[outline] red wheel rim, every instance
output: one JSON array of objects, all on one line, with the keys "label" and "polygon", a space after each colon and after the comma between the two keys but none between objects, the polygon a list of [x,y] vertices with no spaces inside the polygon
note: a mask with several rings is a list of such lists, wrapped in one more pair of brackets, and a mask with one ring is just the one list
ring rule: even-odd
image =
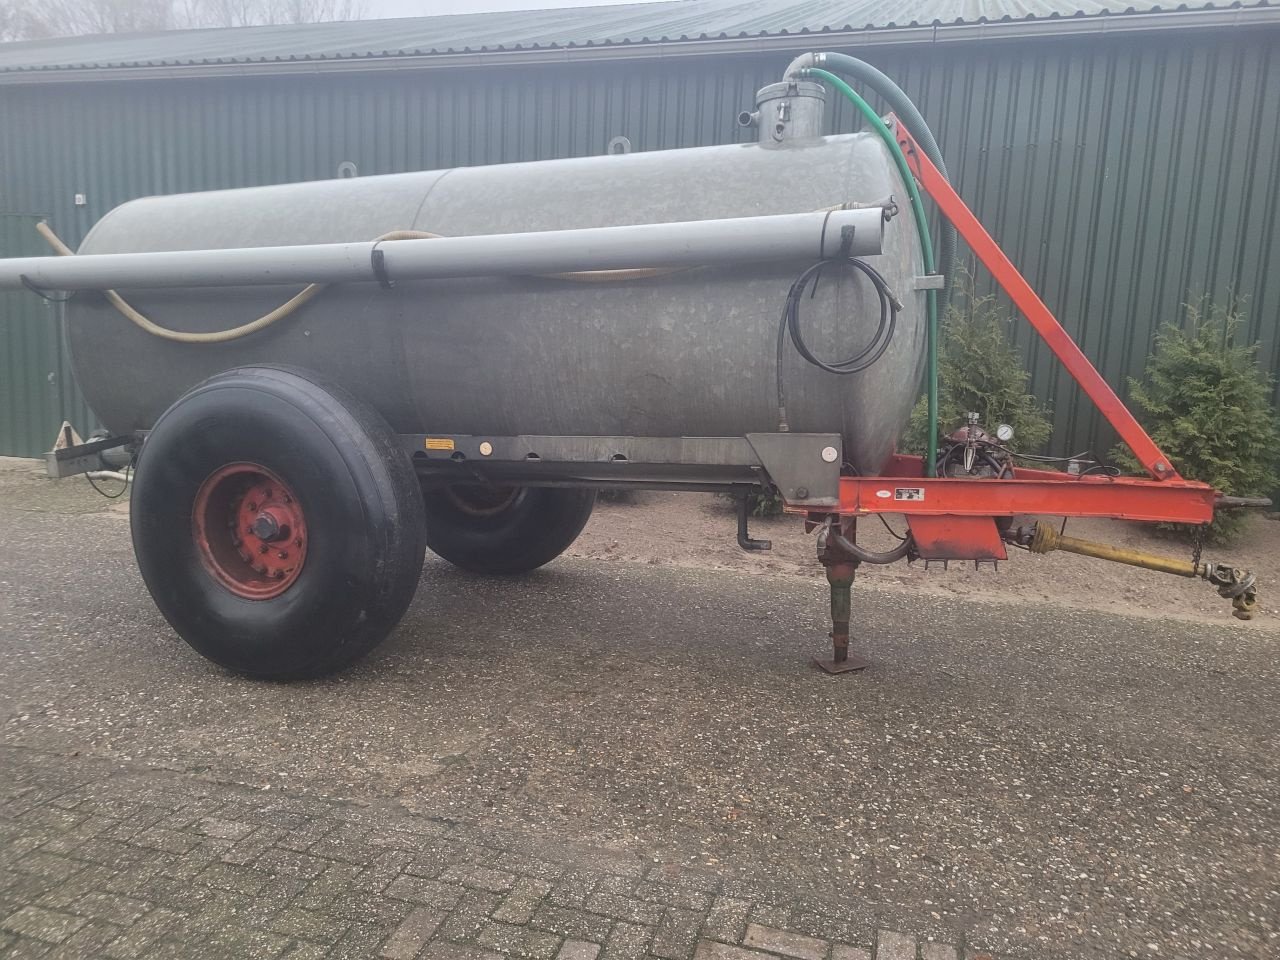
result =
[{"label": "red wheel rim", "polygon": [[247,599],[264,600],[281,596],[297,579],[305,561],[308,539],[303,509],[292,489],[276,475],[260,465],[244,462],[226,465],[207,476],[197,492],[192,517],[192,534],[204,568],[233,594]]}]

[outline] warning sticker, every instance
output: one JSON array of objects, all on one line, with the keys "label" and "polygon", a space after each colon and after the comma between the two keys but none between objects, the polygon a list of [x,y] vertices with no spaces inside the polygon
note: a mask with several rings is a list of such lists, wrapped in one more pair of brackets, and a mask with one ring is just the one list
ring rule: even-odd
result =
[{"label": "warning sticker", "polygon": [[455,449],[455,444],[453,439],[449,438],[427,437],[424,443],[425,450],[452,451]]},{"label": "warning sticker", "polygon": [[925,489],[916,487],[903,487],[894,489],[894,501],[923,501],[925,498]]}]

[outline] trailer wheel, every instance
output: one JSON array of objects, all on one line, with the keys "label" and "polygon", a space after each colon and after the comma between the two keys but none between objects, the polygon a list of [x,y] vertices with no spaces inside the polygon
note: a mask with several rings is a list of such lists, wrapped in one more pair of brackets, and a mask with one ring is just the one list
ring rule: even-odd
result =
[{"label": "trailer wheel", "polygon": [[350,665],[378,644],[395,627],[411,600],[420,575],[424,551],[423,507],[411,461],[383,419],[363,402],[299,369],[254,365],[222,373],[193,388],[162,415],[145,442],[138,462],[131,502],[133,544],[141,574],[158,607],[177,633],[203,656],[227,668],[258,678],[284,680],[320,676]]},{"label": "trailer wheel", "polygon": [[566,550],[577,538],[590,517],[595,500],[595,490],[526,487],[452,486],[424,488],[427,546],[440,557],[461,568],[477,573],[507,575],[523,573],[548,563]]}]

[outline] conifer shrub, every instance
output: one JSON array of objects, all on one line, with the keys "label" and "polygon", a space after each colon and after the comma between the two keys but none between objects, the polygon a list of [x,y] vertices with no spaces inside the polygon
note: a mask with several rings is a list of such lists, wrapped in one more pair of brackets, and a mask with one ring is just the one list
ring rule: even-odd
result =
[{"label": "conifer shrub", "polygon": [[[1182,325],[1169,324],[1161,329],[1141,380],[1130,379],[1130,403],[1142,424],[1184,478],[1204,481],[1226,494],[1238,496],[1266,496],[1276,489],[1280,433],[1271,399],[1273,379],[1257,365],[1258,343],[1241,343],[1242,314],[1220,305],[1188,305]],[[1219,511],[1208,532],[1209,539],[1220,542],[1236,537],[1245,524],[1245,511]],[[1112,450],[1112,460],[1131,473],[1145,472],[1127,447],[1119,446]],[[1166,528],[1188,533],[1191,528],[1165,524]]]},{"label": "conifer shrub", "polygon": [[[942,438],[965,424],[968,412],[977,412],[987,430],[994,432],[997,425],[1004,422],[1014,429],[1013,449],[1023,453],[1039,453],[1050,436],[1052,425],[1047,407],[1027,389],[1030,373],[1022,366],[1021,357],[1006,333],[1011,319],[992,295],[976,297],[970,276],[959,277],[949,310],[940,324],[938,434]],[[921,397],[912,412],[902,445],[906,452],[925,454],[928,440],[927,398]]]}]

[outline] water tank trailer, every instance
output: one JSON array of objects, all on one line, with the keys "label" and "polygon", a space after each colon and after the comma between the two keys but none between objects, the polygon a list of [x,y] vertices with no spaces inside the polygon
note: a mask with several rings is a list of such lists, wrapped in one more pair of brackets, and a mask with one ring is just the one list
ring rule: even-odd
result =
[{"label": "water tank trailer", "polygon": [[[0,260],[0,288],[74,292],[65,306],[66,338],[78,382],[109,435],[48,454],[56,477],[100,469],[103,456],[133,464],[132,533],[139,571],[175,631],[207,658],[246,675],[282,679],[320,676],[355,662],[394,629],[418,586],[425,548],[468,571],[520,575],[562,554],[587,523],[598,488],[621,487],[729,492],[739,498],[738,541],[748,551],[769,547],[749,535],[746,496],[769,489],[806,520],[830,585],[833,627],[824,669],[839,673],[866,665],[848,650],[851,584],[858,565],[909,560],[1002,560],[1010,543],[1038,552],[1061,549],[1210,581],[1246,620],[1257,606],[1254,576],[1225,564],[1171,560],[1062,537],[1046,525],[1018,526],[1013,517],[1038,514],[1206,524],[1230,498],[1181,478],[952,189],[940,152],[917,109],[883,73],[849,56],[818,53],[799,56],[738,120],[759,131],[754,143],[259,187],[134,200],[108,213],[73,253],[43,224],[57,257]],[[919,458],[894,453],[923,378],[935,412],[937,321],[958,233],[1146,467],[1146,479],[1023,467],[1013,437],[971,417]],[[895,550],[875,553],[856,541],[858,517],[903,513],[910,531]],[[863,133],[822,136],[826,97],[848,96],[866,120]],[[922,197],[934,201],[944,224],[936,258]],[[881,95],[894,112],[879,118],[853,86]]]}]

